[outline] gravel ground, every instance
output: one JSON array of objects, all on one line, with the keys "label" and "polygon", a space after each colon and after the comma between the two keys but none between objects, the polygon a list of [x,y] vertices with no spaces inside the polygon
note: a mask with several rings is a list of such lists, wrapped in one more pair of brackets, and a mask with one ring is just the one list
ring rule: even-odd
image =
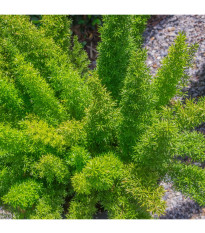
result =
[{"label": "gravel ground", "polygon": [[3,209],[3,207],[0,207],[0,219],[12,219],[12,214],[9,212]]},{"label": "gravel ground", "polygon": [[[188,91],[188,97],[192,98],[196,97],[205,96],[205,15],[169,15],[167,16],[158,16],[152,17],[144,34],[144,46],[148,51],[148,56],[147,63],[150,68],[152,75],[155,75],[157,70],[160,66],[160,62],[162,58],[166,56],[168,51],[168,47],[172,44],[177,35],[180,31],[184,31],[186,34],[188,43],[199,43],[199,48],[196,54],[196,57],[194,65],[192,69],[189,69],[190,81],[189,85],[186,91]],[[161,181],[161,185],[165,188],[166,191],[164,196],[164,200],[166,200],[167,206],[165,215],[158,217],[161,219],[205,219],[205,207],[199,207],[197,203],[190,199],[185,197],[182,193],[174,190],[171,182],[167,183]],[[196,129],[204,133],[205,133],[205,123]]]},{"label": "gravel ground", "polygon": [[[157,16],[152,18],[144,34],[144,46],[148,51],[148,56],[147,63],[150,68],[152,75],[156,74],[156,71],[160,64],[161,59],[167,55],[168,48],[173,42],[179,32],[184,31],[187,36],[187,42],[192,43],[199,43],[199,48],[196,54],[196,60],[193,68],[189,69],[190,79],[190,83],[187,89],[189,97],[199,97],[205,95],[205,15],[170,15],[168,16]],[[190,199],[182,195],[182,193],[174,190],[171,182],[166,183],[161,181],[161,184],[166,190],[165,194],[163,198],[167,203],[167,207],[165,215],[159,217],[159,219],[205,219],[205,207],[199,207],[197,203]],[[10,213],[4,210],[0,206],[0,219],[9,219],[12,217]],[[93,218],[98,219],[103,219],[107,218],[106,213],[99,213]],[[203,123],[202,126],[197,128],[200,132],[205,132],[205,126]]]},{"label": "gravel ground", "polygon": [[174,190],[171,182],[169,183],[161,182],[161,184],[165,189],[166,190],[165,194],[163,198],[166,202],[167,206],[165,215],[158,217],[161,219],[205,219],[205,208],[201,207],[194,201],[189,198],[185,198],[185,196],[180,192]]}]

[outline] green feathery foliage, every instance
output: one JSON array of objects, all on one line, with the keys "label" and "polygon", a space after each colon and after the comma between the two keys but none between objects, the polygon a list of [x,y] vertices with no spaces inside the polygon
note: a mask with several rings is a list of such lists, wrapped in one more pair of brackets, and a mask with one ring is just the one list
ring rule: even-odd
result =
[{"label": "green feathery foliage", "polygon": [[27,16],[17,16],[1,15],[0,20],[0,203],[8,210],[12,212],[14,218],[41,219],[92,219],[100,207],[106,211],[109,219],[150,219],[154,215],[160,215],[164,213],[166,206],[163,200],[164,189],[160,184],[161,180],[171,179],[176,190],[198,202],[201,206],[205,205],[205,170],[199,166],[205,159],[204,135],[193,129],[205,121],[205,98],[181,101],[171,99],[176,95],[181,95],[181,89],[188,81],[187,70],[192,64],[197,45],[187,45],[185,35],[180,32],[155,77],[151,77],[150,72],[146,64],[146,50],[142,48],[143,40],[142,36],[148,16],[103,16],[104,23],[101,29],[102,40],[99,46],[99,54],[96,71],[87,70],[89,62],[76,37],[72,38],[70,27],[71,23],[67,16],[43,16],[38,26],[34,25]]},{"label": "green feathery foliage", "polygon": [[69,53],[71,45],[71,29],[70,31],[71,25],[71,21],[67,16],[63,15],[43,15],[42,20],[40,20],[40,30],[42,30],[46,37],[48,37],[52,38],[55,42],[55,44],[62,48],[62,50],[68,53]]},{"label": "green feathery foliage", "polygon": [[67,167],[64,163],[64,162],[61,158],[48,154],[49,155],[42,156],[40,160],[40,161],[35,164],[34,165],[34,173],[37,178],[46,179],[46,181],[49,185],[50,184],[55,181],[59,183],[68,183],[69,176],[69,172]]},{"label": "green feathery foliage", "polygon": [[60,214],[63,210],[62,205],[63,201],[62,200],[63,198],[50,197],[49,195],[45,195],[41,198],[40,198],[36,206],[35,211],[28,217],[31,219],[61,219],[61,214]]},{"label": "green feathery foliage", "polygon": [[82,77],[87,78],[89,75],[89,70],[88,65],[89,67],[90,62],[88,58],[88,55],[84,49],[83,51],[83,47],[82,44],[78,41],[78,37],[77,36],[73,36],[73,41],[72,39],[73,44],[72,49],[70,55],[71,62],[72,62],[78,71],[81,75]]},{"label": "green feathery foliage", "polygon": [[198,46],[195,44],[189,47],[185,41],[186,37],[184,33],[180,33],[176,39],[174,44],[169,48],[169,52],[168,56],[163,59],[161,68],[158,71],[154,79],[152,88],[154,89],[157,97],[157,101],[156,106],[158,107],[163,106],[169,103],[170,99],[176,95],[181,93],[181,89],[187,84],[187,80],[189,77],[187,74],[187,70],[192,64],[192,58],[195,53]]},{"label": "green feathery foliage", "polygon": [[91,151],[100,152],[108,150],[116,145],[117,137],[117,130],[119,123],[120,119],[120,115],[119,111],[116,107],[116,102],[113,101],[110,95],[102,85],[96,74],[92,74],[94,75],[88,79],[88,85],[92,93],[93,98],[92,102],[86,111],[86,116],[84,120],[85,124],[85,129],[87,133],[87,139],[88,147]]},{"label": "green feathery foliage", "polygon": [[141,47],[142,43],[142,34],[146,26],[146,22],[149,16],[145,16],[117,15],[104,15],[103,18],[103,25],[100,30],[101,36],[101,41],[98,47],[99,55],[97,62],[97,69],[99,77],[102,81],[102,85],[103,84],[107,87],[108,91],[110,91],[113,98],[119,100],[120,96],[120,91],[123,86],[123,80],[125,79],[131,54],[136,49]]},{"label": "green feathery foliage", "polygon": [[124,85],[121,92],[120,110],[122,114],[122,120],[119,129],[119,138],[120,144],[122,151],[122,155],[126,156],[130,153],[132,153],[132,148],[143,133],[143,132],[150,123],[152,117],[153,111],[153,96],[150,83],[150,77],[149,71],[146,65],[146,52],[147,51],[143,50],[132,51],[129,67],[125,78],[123,83]]},{"label": "green feathery foliage", "polygon": [[179,156],[184,157],[188,156],[193,161],[205,162],[205,157],[204,153],[205,149],[205,138],[203,134],[199,132],[193,131],[194,132],[185,131],[184,132],[177,135],[176,149],[175,156]]},{"label": "green feathery foliage", "polygon": [[134,39],[134,43],[135,49],[140,49],[143,43],[143,39],[142,35],[144,31],[145,30],[147,25],[147,20],[151,17],[148,15],[132,15],[132,22],[131,26],[132,34],[132,39]]},{"label": "green feathery foliage", "polygon": [[[29,17],[23,16],[2,16],[0,19],[1,29],[0,27],[1,36],[7,45],[4,46],[5,53],[12,52],[13,50],[15,54],[18,48],[21,57],[24,58],[25,62],[31,63],[34,68],[39,71],[41,75],[55,92],[60,101],[66,108],[69,115],[77,119],[81,119],[84,115],[85,108],[89,105],[90,95],[88,88],[82,79],[79,72],[74,67],[72,63],[68,59],[68,54],[62,50],[60,46],[56,44],[53,38],[44,36],[46,35],[29,21]],[[8,57],[7,63],[10,62]],[[12,53],[9,57],[13,57]]]},{"label": "green feathery foliage", "polygon": [[91,159],[91,155],[90,154],[84,147],[80,146],[73,146],[71,149],[71,150],[67,156],[66,161],[66,165],[67,163],[70,167],[70,169],[73,174],[77,172],[80,173],[85,166],[87,162]]},{"label": "green feathery foliage", "polygon": [[163,112],[164,117],[166,117],[170,116],[169,118],[174,120],[178,126],[181,131],[186,130],[192,130],[197,126],[201,125],[205,120],[205,111],[204,113],[205,105],[205,98],[201,96],[201,98],[197,100],[193,99],[186,99],[184,105],[183,103],[179,101],[175,101],[173,106],[171,107],[173,108],[164,108],[164,114]]},{"label": "green feathery foliage", "polygon": [[68,58],[72,63],[79,73],[83,75],[87,75],[89,62],[87,53],[82,49],[82,46],[78,41],[77,35],[72,38],[71,33],[70,26],[71,28],[71,21],[67,16],[63,15],[62,16],[56,15],[57,16],[51,15],[43,15],[41,22],[40,20],[41,25],[40,29],[44,32],[46,36],[52,38],[58,46],[60,46],[62,50],[68,54]]},{"label": "green feathery foliage", "polygon": [[205,201],[204,197],[205,193],[205,174],[204,169],[194,165],[189,165],[183,164],[178,162],[171,165],[170,171],[168,173],[169,177],[170,176],[174,183],[174,187],[188,197],[191,196],[199,205],[203,206],[205,205]]},{"label": "green feathery foliage", "polygon": [[97,210],[96,205],[97,202],[95,197],[93,197],[82,195],[77,195],[71,200],[69,210],[69,214],[67,214],[67,218],[70,219],[92,219],[94,214],[95,214]]},{"label": "green feathery foliage", "polygon": [[126,15],[122,16],[115,15],[111,16],[107,15],[103,17],[103,26],[100,31],[101,35],[101,42],[98,49],[99,53],[99,57],[97,61],[97,68],[99,76],[103,83],[107,88],[115,99],[119,98],[119,91],[122,87],[122,80],[125,78],[131,50],[130,45],[131,40],[130,36],[131,16]]},{"label": "green feathery foliage", "polygon": [[18,213],[19,211],[20,217],[24,217],[25,215],[26,210],[28,210],[32,208],[33,206],[38,200],[42,191],[42,185],[34,180],[26,180],[22,182],[18,184],[18,183],[12,186],[9,191],[2,199],[5,204],[9,204],[12,209]]}]

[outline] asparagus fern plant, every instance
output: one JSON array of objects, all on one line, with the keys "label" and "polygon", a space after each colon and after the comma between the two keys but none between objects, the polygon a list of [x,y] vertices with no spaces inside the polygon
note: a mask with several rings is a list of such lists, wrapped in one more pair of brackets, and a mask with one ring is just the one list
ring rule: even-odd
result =
[{"label": "asparagus fern plant", "polygon": [[28,16],[6,16],[0,16],[0,180],[0,196],[1,204],[13,213],[15,218],[41,219],[59,219],[65,216],[69,219],[92,219],[100,204],[108,213],[108,217],[114,219],[140,219],[151,218],[153,214],[162,215],[165,210],[165,203],[162,199],[165,190],[159,184],[159,180],[164,180],[168,177],[172,179],[175,188],[196,201],[201,205],[205,205],[205,171],[194,164],[181,162],[178,157],[189,156],[192,162],[201,162],[205,160],[204,147],[205,139],[203,134],[197,132],[193,129],[205,120],[205,99],[196,100],[188,100],[183,103],[179,100],[169,102],[174,96],[182,94],[181,89],[188,81],[187,70],[192,64],[197,45],[188,45],[184,34],[180,33],[171,47],[155,77],[152,77],[146,63],[146,50],[142,48],[142,33],[145,28],[148,16],[103,16],[103,25],[100,30],[102,40],[98,48],[99,54],[96,71],[88,71],[88,58],[76,38],[72,39],[69,19],[65,16],[43,16],[38,27],[30,21]]}]

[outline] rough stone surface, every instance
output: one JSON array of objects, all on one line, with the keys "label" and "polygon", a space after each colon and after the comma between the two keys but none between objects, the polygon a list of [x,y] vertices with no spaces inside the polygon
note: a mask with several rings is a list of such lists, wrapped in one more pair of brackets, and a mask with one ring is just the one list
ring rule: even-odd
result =
[{"label": "rough stone surface", "polygon": [[[169,183],[161,182],[161,184],[164,188],[166,192],[163,198],[166,202],[167,206],[165,215],[160,216],[159,219],[202,219],[205,217],[205,213],[203,213],[203,208],[199,206],[196,202],[187,197],[184,196],[181,192],[175,191],[173,187],[171,182]],[[158,217],[155,216],[155,218],[158,218]]]},{"label": "rough stone surface", "polygon": [[3,209],[5,208],[1,207],[0,208],[0,219],[12,219],[12,214],[9,212]]}]

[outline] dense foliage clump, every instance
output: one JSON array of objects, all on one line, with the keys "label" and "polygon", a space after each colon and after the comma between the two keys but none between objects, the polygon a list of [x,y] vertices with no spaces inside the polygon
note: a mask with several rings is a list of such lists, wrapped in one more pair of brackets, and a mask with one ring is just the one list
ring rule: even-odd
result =
[{"label": "dense foliage clump", "polygon": [[[114,219],[150,219],[153,214],[160,215],[165,212],[165,203],[162,198],[164,193],[163,187],[159,185],[159,181],[171,178],[175,188],[196,201],[201,205],[205,205],[205,171],[192,162],[205,162],[204,135],[193,130],[200,124],[205,120],[205,99],[181,101],[172,99],[175,95],[182,96],[181,88],[185,86],[188,80],[187,70],[192,64],[197,45],[187,45],[185,34],[180,33],[171,47],[167,56],[163,60],[156,76],[152,77],[146,63],[146,50],[142,48],[142,36],[148,16],[111,15],[103,16],[103,25],[100,30],[102,39],[98,48],[99,54],[96,70],[88,70],[89,61],[76,37],[72,37],[70,29],[71,21],[67,16],[43,16],[38,25],[31,22],[29,16],[0,16],[0,203],[13,213],[14,218],[43,219],[59,219],[65,217],[72,219],[92,219],[100,206],[108,212],[108,217]],[[182,159],[188,156],[191,162],[184,163]]]}]

